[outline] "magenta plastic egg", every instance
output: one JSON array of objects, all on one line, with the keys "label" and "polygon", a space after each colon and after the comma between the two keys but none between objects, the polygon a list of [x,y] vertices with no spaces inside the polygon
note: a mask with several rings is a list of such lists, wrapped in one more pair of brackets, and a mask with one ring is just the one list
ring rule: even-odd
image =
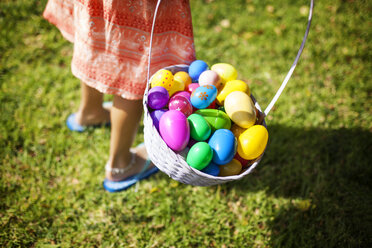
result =
[{"label": "magenta plastic egg", "polygon": [[160,109],[164,107],[165,107],[169,100],[169,94],[167,90],[164,87],[160,86],[155,86],[149,90],[148,97],[148,106],[153,109]]},{"label": "magenta plastic egg", "polygon": [[154,111],[150,113],[150,115],[153,121],[153,123],[157,130],[159,130],[159,123],[161,118],[164,113],[168,111],[169,110],[162,109],[158,109],[160,110],[154,110]]},{"label": "magenta plastic egg", "polygon": [[182,96],[186,98],[190,101],[190,99],[191,93],[190,93],[187,91],[178,91],[180,92],[176,92],[172,97],[177,96]]},{"label": "magenta plastic egg", "polygon": [[159,127],[159,131],[161,136],[165,142],[172,150],[176,151],[180,151],[184,149],[187,145],[189,141],[190,135],[190,131],[189,124],[186,117],[182,112],[175,110],[170,110],[163,114],[160,120]]},{"label": "magenta plastic egg", "polygon": [[193,106],[198,109],[202,109],[206,108],[216,99],[217,93],[217,88],[213,85],[204,85],[206,86],[201,86],[195,89],[191,95],[190,99]]},{"label": "magenta plastic egg", "polygon": [[201,86],[197,83],[192,83],[188,85],[186,89],[188,93],[189,92],[191,95],[192,93],[196,88],[200,87]]},{"label": "magenta plastic egg", "polygon": [[172,96],[169,102],[169,110],[177,110],[182,112],[187,117],[192,114],[193,110],[192,106],[189,100],[186,98],[180,95],[176,96]]}]

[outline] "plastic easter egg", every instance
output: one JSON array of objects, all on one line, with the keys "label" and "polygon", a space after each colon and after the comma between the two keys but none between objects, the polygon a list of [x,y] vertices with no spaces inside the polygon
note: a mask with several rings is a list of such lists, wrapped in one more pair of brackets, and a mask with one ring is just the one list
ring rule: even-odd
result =
[{"label": "plastic easter egg", "polygon": [[220,170],[219,166],[213,163],[211,163],[201,171],[203,172],[210,175],[214,176],[218,176],[218,175],[220,171]]},{"label": "plastic easter egg", "polygon": [[172,72],[171,72],[168,70],[163,69],[158,71],[153,75],[153,76],[151,80],[151,87],[160,86],[164,87],[169,93],[171,90],[174,86],[174,78]]},{"label": "plastic easter egg", "polygon": [[161,118],[164,113],[168,111],[169,110],[162,109],[158,109],[160,110],[154,110],[154,111],[150,113],[150,115],[153,121],[153,123],[157,130],[159,130],[159,123]]},{"label": "plastic easter egg", "polygon": [[242,166],[238,160],[234,159],[232,159],[231,162],[227,163],[228,164],[222,165],[220,167],[220,171],[219,176],[223,177],[237,175],[241,172],[242,168]]},{"label": "plastic easter egg", "polygon": [[202,109],[207,108],[215,99],[217,95],[217,88],[213,85],[204,85],[206,86],[201,86],[197,88],[192,92],[191,97],[190,96],[191,103],[195,108]]},{"label": "plastic easter egg", "polygon": [[233,124],[231,128],[230,129],[233,133],[236,138],[240,138],[239,137],[246,129],[247,128],[243,128],[237,125],[238,124]]},{"label": "plastic easter egg", "polygon": [[149,90],[148,97],[148,106],[153,109],[160,109],[164,108],[167,104],[169,100],[169,94],[167,90],[164,87],[160,86],[155,86]]},{"label": "plastic easter egg", "polygon": [[181,72],[177,72],[174,76],[174,84],[169,91],[170,96],[174,95],[176,92],[180,91],[184,91],[186,86],[190,84],[191,83],[191,79],[187,72],[179,71]]},{"label": "plastic easter egg", "polygon": [[179,84],[184,86],[183,88],[185,89],[188,85],[192,83],[192,80],[188,73],[183,71],[180,71],[174,74],[174,81],[179,83]]},{"label": "plastic easter egg", "polygon": [[192,83],[188,85],[186,89],[186,91],[190,93],[191,95],[192,93],[196,88],[200,87],[201,86],[197,83]]},{"label": "plastic easter egg", "polygon": [[200,115],[196,114],[192,114],[186,119],[188,119],[190,128],[190,135],[192,139],[194,139],[198,141],[203,141],[208,139],[211,133],[211,128],[207,121]]},{"label": "plastic easter egg", "polygon": [[188,143],[187,147],[191,148],[194,144],[198,143],[199,142],[193,139],[191,137]]},{"label": "plastic easter egg", "polygon": [[206,121],[211,125],[212,131],[213,132],[218,129],[230,129],[231,127],[231,121],[227,114],[224,112],[220,110],[214,109],[201,109],[194,112],[196,114],[202,115]]},{"label": "plastic easter egg", "polygon": [[188,122],[186,116],[182,112],[175,110],[170,110],[165,113],[162,116],[159,123],[159,131],[161,136],[165,142],[169,147],[175,151],[180,151],[184,149],[187,145],[190,137],[190,131]]},{"label": "plastic easter egg", "polygon": [[205,62],[201,60],[194,60],[190,65],[188,69],[188,73],[191,78],[193,82],[197,82],[199,78],[200,74],[208,69],[208,64]]},{"label": "plastic easter egg", "polygon": [[206,108],[209,109],[215,109],[216,107],[216,101],[214,101]]},{"label": "plastic easter egg", "polygon": [[190,102],[190,99],[191,93],[190,93],[186,91],[178,91],[180,92],[176,92],[175,95],[174,93],[172,97],[177,96],[182,96],[189,100]]},{"label": "plastic easter egg", "polygon": [[252,160],[258,158],[264,151],[266,147],[268,140],[268,132],[266,128],[264,126],[260,125],[255,125],[249,128],[240,135],[238,139],[238,147],[237,151],[241,157],[247,160]]},{"label": "plastic easter egg", "polygon": [[243,168],[248,166],[248,165],[250,161],[242,158],[239,154],[238,152],[237,152],[234,157],[234,159],[238,160],[241,164]]},{"label": "plastic easter egg", "polygon": [[208,144],[209,144],[213,151],[213,162],[219,165],[225,164],[231,161],[233,158],[236,152],[237,144],[236,139],[232,132],[230,130],[226,129],[219,129],[214,132],[209,140]]},{"label": "plastic easter egg", "polygon": [[234,80],[226,82],[226,83],[222,88],[217,96],[217,102],[220,106],[221,105],[223,104],[226,97],[232,92],[237,91],[241,91],[247,93],[248,96],[250,96],[250,89],[247,83],[241,80]]},{"label": "plastic easter egg", "polygon": [[215,71],[219,75],[221,79],[221,83],[224,85],[225,83],[229,81],[234,80],[237,78],[237,71],[232,65],[225,63],[216,63],[218,64],[214,64],[211,68],[211,70]]},{"label": "plastic easter egg", "polygon": [[214,71],[210,70],[205,70],[207,71],[202,72],[200,76],[198,81],[200,86],[209,85],[213,85],[217,88],[221,87],[220,86],[221,82],[220,76]]},{"label": "plastic easter egg", "polygon": [[189,100],[186,98],[180,95],[176,95],[178,96],[172,96],[169,102],[169,106],[168,104],[169,110],[176,110],[180,111],[187,117],[192,114],[193,110],[192,106]]},{"label": "plastic easter egg", "polygon": [[238,125],[243,128],[248,128],[254,125],[256,121],[256,116],[255,107],[250,97],[246,93],[239,91],[234,91],[229,94],[226,98],[224,104],[226,114],[230,117],[232,121]]},{"label": "plastic easter egg", "polygon": [[201,170],[205,168],[211,161],[213,156],[213,152],[210,146],[205,142],[199,142],[194,145],[193,145],[189,151],[187,156],[186,161],[190,166],[196,169]]},{"label": "plastic easter egg", "polygon": [[221,111],[225,112],[225,110],[224,106],[219,106],[217,109]]}]

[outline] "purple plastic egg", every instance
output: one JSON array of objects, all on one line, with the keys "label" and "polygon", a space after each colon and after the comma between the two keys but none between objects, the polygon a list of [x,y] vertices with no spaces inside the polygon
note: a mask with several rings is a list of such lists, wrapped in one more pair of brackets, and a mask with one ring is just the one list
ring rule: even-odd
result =
[{"label": "purple plastic egg", "polygon": [[186,91],[178,91],[180,92],[176,92],[171,98],[175,96],[182,96],[186,98],[190,101],[190,99],[191,93],[190,93]]},{"label": "purple plastic egg", "polygon": [[190,130],[188,121],[186,117],[182,112],[175,110],[170,110],[163,114],[160,120],[159,127],[160,134],[165,142],[172,150],[176,151],[180,151],[187,147],[190,137]]},{"label": "purple plastic egg", "polygon": [[169,110],[177,110],[182,112],[187,117],[192,114],[193,110],[193,108],[189,100],[186,98],[180,95],[176,96],[172,96],[169,102]]},{"label": "purple plastic egg", "polygon": [[157,130],[159,130],[159,125],[160,119],[163,114],[169,110],[164,109],[160,109],[158,110],[154,110],[154,111],[150,113],[150,115],[153,121],[153,123]]},{"label": "purple plastic egg", "polygon": [[148,106],[152,109],[161,109],[164,107],[165,107],[169,100],[169,94],[167,90],[164,87],[160,86],[155,86],[149,90],[148,97]]}]

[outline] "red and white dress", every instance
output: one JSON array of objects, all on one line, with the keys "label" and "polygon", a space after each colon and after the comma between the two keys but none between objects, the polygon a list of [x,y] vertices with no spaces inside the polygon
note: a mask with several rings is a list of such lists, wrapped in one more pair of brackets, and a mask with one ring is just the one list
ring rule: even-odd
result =
[{"label": "red and white dress", "polygon": [[[104,93],[119,95],[127,99],[142,99],[146,85],[147,67],[149,43],[152,22],[157,0],[49,0],[43,15],[48,21],[56,26],[67,40],[74,43],[73,57],[71,67],[74,75],[88,85]],[[189,0],[163,0],[159,7],[154,34],[151,65],[151,74],[163,67],[176,64],[190,64],[195,58],[195,53]]]}]

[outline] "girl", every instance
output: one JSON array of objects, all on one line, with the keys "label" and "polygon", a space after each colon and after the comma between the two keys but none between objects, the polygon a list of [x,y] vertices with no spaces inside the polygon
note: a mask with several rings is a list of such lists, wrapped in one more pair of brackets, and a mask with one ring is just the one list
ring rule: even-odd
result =
[{"label": "girl", "polygon": [[[80,106],[77,112],[70,115],[67,120],[67,126],[73,131],[84,131],[86,126],[95,126],[100,124],[111,123],[110,153],[106,166],[106,177],[104,181],[104,188],[111,192],[123,190],[156,172],[157,168],[152,165],[148,159],[146,149],[143,145],[131,149],[142,114],[142,99],[146,84],[149,42],[153,16],[157,0],[49,0],[43,15],[51,23],[55,25],[66,39],[74,44],[73,55],[71,66],[73,75],[81,80],[81,99]],[[154,34],[150,75],[162,67],[176,64],[189,64],[195,59],[195,55],[190,7],[188,0],[163,0],[159,7]],[[112,107],[108,109],[103,107],[103,94],[114,94]]]}]

